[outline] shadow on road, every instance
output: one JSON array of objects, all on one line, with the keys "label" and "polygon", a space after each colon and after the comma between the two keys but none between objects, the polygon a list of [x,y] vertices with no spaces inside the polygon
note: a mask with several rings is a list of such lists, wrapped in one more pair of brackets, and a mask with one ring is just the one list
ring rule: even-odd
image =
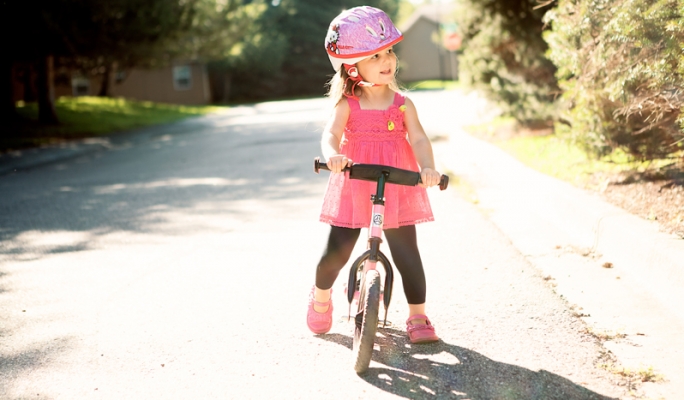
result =
[{"label": "shadow on road", "polygon": [[[17,398],[10,394],[11,390],[11,384],[15,377],[35,370],[51,362],[60,353],[69,348],[72,344],[72,338],[60,337],[49,341],[36,344],[31,348],[21,350],[13,353],[9,356],[5,355],[0,355],[0,399]],[[6,336],[6,331],[0,331],[0,337]]]},{"label": "shadow on road", "polygon": [[[360,377],[369,383],[385,391],[407,398],[452,398],[456,399],[547,400],[553,399],[564,400],[608,400],[613,398],[601,395],[560,376],[547,371],[533,371],[522,367],[495,361],[476,352],[441,341],[433,344],[414,345],[410,343],[404,331],[387,328],[380,329],[376,342],[380,347],[381,351],[375,351],[372,360],[383,366],[372,366]],[[351,337],[338,334],[321,335],[321,339],[341,345],[351,349],[352,343]]]},{"label": "shadow on road", "polygon": [[320,182],[328,176],[313,174],[313,157],[319,153],[320,128],[313,124],[218,126],[204,120],[191,125],[177,125],[166,127],[143,141],[48,164],[0,177],[0,257],[22,261],[32,261],[49,255],[90,250],[98,247],[97,238],[113,233],[134,233],[173,236],[216,230],[217,223],[225,231],[230,220],[250,222],[252,213],[270,201],[290,201],[309,196],[321,196]]},{"label": "shadow on road", "polygon": [[[287,212],[301,208],[301,199],[320,197],[326,176],[313,174],[313,157],[320,153],[320,131],[317,124],[307,123],[219,126],[220,120],[204,119],[193,124],[165,126],[148,135],[126,136],[132,142],[66,159],[60,159],[0,176],[0,342],[7,340],[10,345],[0,347],[0,399],[19,397],[7,395],[10,385],[19,377],[23,379],[44,365],[61,358],[59,352],[70,350],[71,343],[56,336],[44,344],[30,335],[21,339],[20,334],[37,332],[49,337],[64,328],[77,332],[82,326],[96,326],[101,322],[88,319],[109,306],[111,299],[163,268],[167,259],[153,255],[151,264],[144,264],[131,256],[143,246],[153,254],[161,254],[160,248],[181,242],[180,238],[195,235],[214,236],[260,233],[254,222],[265,215],[271,217],[270,227],[276,232],[292,229],[292,221],[284,222]],[[61,284],[40,278],[43,271],[60,270],[78,294],[67,294],[63,286],[52,291],[52,286]],[[109,258],[115,251],[141,268],[130,268],[130,275],[107,275],[119,266]],[[82,255],[69,261],[34,263],[29,269],[22,264],[70,253]],[[24,303],[32,305],[41,313],[20,313]],[[155,282],[149,293],[169,282]],[[78,304],[76,310],[68,308],[71,300]],[[230,254],[221,254],[215,259],[230,258]],[[94,250],[104,250],[96,255],[86,253]],[[78,340],[81,347],[89,339]],[[195,270],[195,265],[182,265]]]}]

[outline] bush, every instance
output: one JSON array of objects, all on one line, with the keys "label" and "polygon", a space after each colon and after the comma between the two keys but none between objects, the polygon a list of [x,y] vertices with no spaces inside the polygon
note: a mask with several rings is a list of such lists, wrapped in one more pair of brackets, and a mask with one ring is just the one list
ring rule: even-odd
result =
[{"label": "bush", "polygon": [[462,0],[455,16],[464,36],[464,49],[459,61],[460,75],[459,79],[467,86],[481,91],[501,107],[505,115],[514,117],[520,124],[529,125],[550,120],[554,113],[554,100],[559,91],[554,73],[556,68],[545,56],[548,46],[542,36],[544,10],[537,8],[538,4],[536,0],[519,0],[515,1],[493,0]]},{"label": "bush", "polygon": [[664,157],[684,149],[683,120],[681,111],[684,101],[682,90],[684,66],[680,62],[684,54],[681,44],[684,40],[684,26],[681,1],[673,0],[559,0],[557,7],[545,15],[545,21],[552,25],[552,30],[544,36],[550,47],[548,55],[558,68],[557,77],[564,92],[560,101],[562,124],[557,124],[557,133],[566,136],[598,156],[605,155],[615,149],[622,149],[638,159],[647,160]]}]

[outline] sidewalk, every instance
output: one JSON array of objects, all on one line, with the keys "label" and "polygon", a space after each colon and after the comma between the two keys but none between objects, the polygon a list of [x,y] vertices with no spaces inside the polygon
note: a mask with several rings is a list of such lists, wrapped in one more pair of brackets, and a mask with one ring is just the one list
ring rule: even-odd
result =
[{"label": "sidewalk", "polygon": [[[489,217],[531,263],[536,266],[554,289],[585,322],[594,335],[609,339],[604,344],[617,358],[624,368],[645,372],[650,366],[667,380],[663,383],[645,383],[643,388],[648,397],[674,399],[684,396],[684,240],[658,231],[658,224],[644,220],[606,202],[598,196],[530,169],[497,147],[469,136],[461,128],[465,124],[457,119],[475,119],[483,104],[456,98],[444,99],[429,106],[426,115],[435,117],[423,125],[431,136],[448,137],[446,142],[437,141],[435,146],[436,158],[444,170],[452,173],[454,185],[463,185],[479,209]],[[463,112],[446,121],[436,115],[444,105]],[[419,92],[415,103],[423,101]]]}]

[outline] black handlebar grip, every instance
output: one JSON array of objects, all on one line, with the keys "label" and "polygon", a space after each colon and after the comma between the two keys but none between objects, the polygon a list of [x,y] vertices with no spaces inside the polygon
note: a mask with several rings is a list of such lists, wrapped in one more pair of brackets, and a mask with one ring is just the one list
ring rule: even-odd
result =
[{"label": "black handlebar grip", "polygon": [[[328,168],[327,163],[323,162],[321,162],[319,157],[314,158],[314,172],[318,174],[320,169],[321,170],[325,170],[330,171],[329,166]],[[345,166],[342,170],[343,172],[346,171],[350,170],[352,168],[349,166]]]},{"label": "black handlebar grip", "polygon": [[[446,190],[446,189],[448,186],[449,181],[449,177],[448,176],[443,174],[440,179],[439,186],[440,190]],[[421,183],[422,183],[422,179],[420,178],[418,178],[418,182]]]},{"label": "black handlebar grip", "polygon": [[449,181],[449,177],[446,175],[442,175],[440,180],[439,187],[441,191],[445,190],[448,186]]},{"label": "black handlebar grip", "polygon": [[327,170],[329,171],[329,169],[326,163],[321,163],[319,156],[314,159],[314,172],[318,174],[320,169]]}]

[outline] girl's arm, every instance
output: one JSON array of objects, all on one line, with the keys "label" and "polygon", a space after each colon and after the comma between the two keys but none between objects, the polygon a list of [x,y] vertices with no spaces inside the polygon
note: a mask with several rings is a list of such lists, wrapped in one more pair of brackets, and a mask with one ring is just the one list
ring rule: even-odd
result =
[{"label": "girl's arm", "polygon": [[346,99],[342,99],[335,107],[331,117],[323,131],[321,142],[321,148],[324,156],[327,161],[327,165],[332,172],[336,173],[340,172],[346,166],[352,163],[345,155],[339,153],[339,149],[343,134],[350,112],[350,108]]},{"label": "girl's arm", "polygon": [[421,170],[421,178],[422,182],[421,186],[428,187],[438,185],[441,177],[439,173],[435,170],[435,163],[431,144],[419,120],[416,108],[412,101],[408,98],[405,98],[405,102],[406,108],[404,112],[404,120],[408,133],[408,138]]}]

